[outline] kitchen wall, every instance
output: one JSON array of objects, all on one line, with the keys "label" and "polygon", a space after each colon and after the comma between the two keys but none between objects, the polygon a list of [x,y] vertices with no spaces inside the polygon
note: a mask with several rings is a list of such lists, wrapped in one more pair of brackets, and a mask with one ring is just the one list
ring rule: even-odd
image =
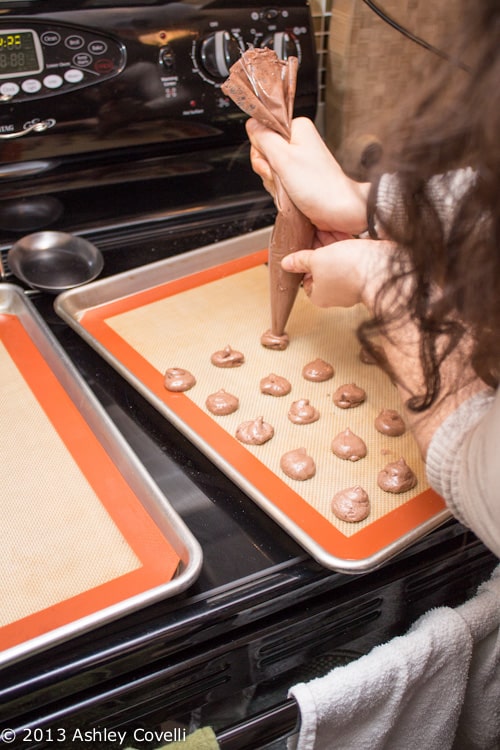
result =
[{"label": "kitchen wall", "polygon": [[[439,57],[408,39],[380,18],[361,0],[311,0],[319,58],[320,99],[317,123],[328,144],[340,160],[346,170],[362,179],[366,171],[362,162],[377,146],[386,118],[390,118],[401,106],[401,101],[414,77],[432,75],[438,65],[446,64]],[[401,25],[434,46],[447,48],[442,36],[452,31],[460,0],[375,0],[376,4]]]}]

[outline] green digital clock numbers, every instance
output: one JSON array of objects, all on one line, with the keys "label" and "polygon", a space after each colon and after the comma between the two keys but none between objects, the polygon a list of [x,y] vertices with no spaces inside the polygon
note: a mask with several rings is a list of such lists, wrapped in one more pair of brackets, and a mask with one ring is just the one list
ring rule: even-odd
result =
[{"label": "green digital clock numbers", "polygon": [[42,70],[42,56],[40,44],[38,38],[32,30],[9,29],[9,30],[0,31],[0,79],[38,73]]}]

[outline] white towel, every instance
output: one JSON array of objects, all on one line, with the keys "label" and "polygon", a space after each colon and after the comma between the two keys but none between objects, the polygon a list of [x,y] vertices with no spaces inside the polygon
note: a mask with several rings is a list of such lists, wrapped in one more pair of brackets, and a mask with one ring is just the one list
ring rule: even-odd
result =
[{"label": "white towel", "polygon": [[294,686],[289,692],[298,702],[301,719],[300,732],[288,745],[302,750],[425,750],[498,750],[500,734],[500,642],[499,635],[500,613],[500,566],[490,581],[482,586],[474,598],[456,610],[446,607],[431,610],[419,619],[407,633],[373,649],[369,654],[320,678]]},{"label": "white towel", "polygon": [[[466,622],[450,608],[439,608],[426,613],[407,634],[375,648],[367,655],[343,667],[337,668],[324,677],[294,686],[290,691],[299,703],[301,719],[298,750],[432,750],[450,750],[452,744],[465,691],[467,672],[472,651],[472,640]],[[443,642],[450,645],[443,649]]]},{"label": "white towel", "polygon": [[458,726],[454,750],[498,750],[500,746],[500,566],[497,566],[490,580],[480,587],[476,596],[456,610],[469,625],[474,642],[474,645],[464,703]]}]

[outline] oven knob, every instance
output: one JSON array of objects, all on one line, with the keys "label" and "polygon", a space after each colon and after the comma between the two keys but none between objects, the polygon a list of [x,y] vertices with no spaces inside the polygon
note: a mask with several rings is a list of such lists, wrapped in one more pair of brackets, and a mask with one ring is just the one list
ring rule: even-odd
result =
[{"label": "oven knob", "polygon": [[206,73],[211,77],[215,79],[226,79],[229,74],[229,69],[240,57],[243,51],[238,39],[225,30],[221,30],[207,36],[202,42],[200,51],[201,63]]},{"label": "oven knob", "polygon": [[291,56],[295,56],[300,60],[300,49],[296,40],[287,32],[276,32],[262,40],[261,47],[267,47],[275,51],[279,59],[286,61]]}]

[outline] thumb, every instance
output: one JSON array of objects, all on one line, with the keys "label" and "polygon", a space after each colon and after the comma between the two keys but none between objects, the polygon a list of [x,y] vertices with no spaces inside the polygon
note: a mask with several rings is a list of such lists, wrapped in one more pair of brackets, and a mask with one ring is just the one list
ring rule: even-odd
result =
[{"label": "thumb", "polygon": [[281,262],[283,270],[295,273],[311,273],[311,261],[314,250],[299,250],[284,257]]}]

